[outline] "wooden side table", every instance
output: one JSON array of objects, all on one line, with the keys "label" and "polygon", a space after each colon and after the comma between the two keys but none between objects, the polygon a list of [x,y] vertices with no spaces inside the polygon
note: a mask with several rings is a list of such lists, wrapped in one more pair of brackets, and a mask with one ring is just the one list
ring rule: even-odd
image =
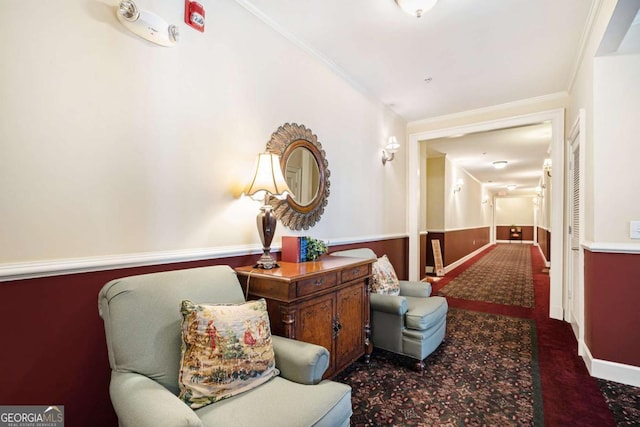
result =
[{"label": "wooden side table", "polygon": [[364,355],[368,364],[373,347],[370,338],[369,301],[369,284],[372,274],[372,264],[375,260],[360,259],[345,257],[327,256],[311,262],[297,263],[280,262],[280,267],[270,270],[255,269],[250,266],[239,267],[235,270],[246,293],[248,288],[248,299],[264,298],[267,302],[272,334],[321,345],[326,348],[331,354],[329,367],[323,377],[330,378]]},{"label": "wooden side table", "polygon": [[515,240],[516,241],[522,241],[522,231],[521,227],[511,227],[510,230],[509,238],[510,242]]}]

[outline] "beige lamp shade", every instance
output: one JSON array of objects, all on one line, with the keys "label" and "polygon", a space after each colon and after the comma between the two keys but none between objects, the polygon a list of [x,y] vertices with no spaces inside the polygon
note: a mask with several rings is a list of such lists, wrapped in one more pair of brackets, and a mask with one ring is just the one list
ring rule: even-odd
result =
[{"label": "beige lamp shade", "polygon": [[251,197],[255,200],[263,200],[268,195],[281,199],[286,197],[291,191],[288,186],[282,172],[280,165],[280,156],[270,153],[262,153],[257,156],[251,179],[245,189],[244,194]]}]

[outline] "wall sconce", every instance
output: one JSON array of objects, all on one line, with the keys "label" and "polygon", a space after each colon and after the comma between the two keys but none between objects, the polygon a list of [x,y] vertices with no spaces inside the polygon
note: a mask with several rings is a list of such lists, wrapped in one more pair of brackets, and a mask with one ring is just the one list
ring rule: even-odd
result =
[{"label": "wall sconce", "polygon": [[400,146],[395,136],[390,136],[387,143],[386,147],[382,151],[382,164],[385,165],[387,161],[392,161],[395,157],[395,153],[399,150]]},{"label": "wall sconce", "polygon": [[179,40],[179,30],[177,26],[169,24],[160,17],[150,12],[139,10],[134,1],[130,0],[122,0],[119,4],[116,14],[119,21],[129,30],[139,36],[147,40],[160,45],[168,47],[172,46]]},{"label": "wall sconce", "polygon": [[454,194],[461,191],[462,188],[464,184],[464,182],[462,178],[458,178],[455,185],[454,186],[453,190]]},{"label": "wall sconce", "polygon": [[543,169],[544,171],[548,177],[552,177],[551,172],[552,167],[552,163],[551,159],[545,159],[543,165]]},{"label": "wall sconce", "polygon": [[269,202],[270,197],[274,197],[280,199],[286,198],[291,192],[284,178],[280,165],[280,156],[270,153],[263,153],[258,155],[255,165],[251,180],[245,189],[244,194],[255,200],[263,200],[263,204],[257,217],[257,226],[263,247],[263,254],[253,268],[272,269],[279,266],[270,254],[270,247],[275,231],[277,223],[277,219]]},{"label": "wall sconce", "polygon": [[481,203],[483,204],[481,205],[486,205],[488,203],[489,197],[485,195],[483,198]]}]

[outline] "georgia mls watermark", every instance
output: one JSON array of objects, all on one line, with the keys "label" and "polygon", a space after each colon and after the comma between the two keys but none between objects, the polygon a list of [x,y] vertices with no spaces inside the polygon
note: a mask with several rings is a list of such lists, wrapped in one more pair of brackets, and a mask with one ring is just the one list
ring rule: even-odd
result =
[{"label": "georgia mls watermark", "polygon": [[40,405],[36,406],[18,405],[7,405],[5,406],[0,406],[0,427],[64,427],[64,405]]}]

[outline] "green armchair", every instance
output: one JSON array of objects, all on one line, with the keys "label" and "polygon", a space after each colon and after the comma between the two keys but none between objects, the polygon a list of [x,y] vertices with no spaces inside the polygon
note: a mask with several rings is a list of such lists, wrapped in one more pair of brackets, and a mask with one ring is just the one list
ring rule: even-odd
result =
[{"label": "green armchair", "polygon": [[181,339],[181,325],[180,303],[184,299],[205,303],[244,303],[244,295],[234,271],[229,266],[213,266],[126,277],[108,282],[99,293],[99,312],[104,321],[107,345],[111,369],[110,396],[121,427],[194,426],[349,426],[351,413],[351,387],[321,378],[328,366],[329,352],[323,347],[272,335],[276,364],[280,375],[253,389],[196,410],[192,409],[177,397]]},{"label": "green armchair", "polygon": [[[420,371],[424,369],[424,359],[432,353],[441,344],[445,337],[448,306],[446,299],[439,296],[431,296],[431,283],[399,280],[400,292],[398,296],[371,293],[370,298],[371,328],[371,339],[374,347],[411,357],[416,361],[413,369]],[[369,259],[377,259],[376,254],[370,248],[359,248],[330,253],[335,256],[345,256]]]}]

